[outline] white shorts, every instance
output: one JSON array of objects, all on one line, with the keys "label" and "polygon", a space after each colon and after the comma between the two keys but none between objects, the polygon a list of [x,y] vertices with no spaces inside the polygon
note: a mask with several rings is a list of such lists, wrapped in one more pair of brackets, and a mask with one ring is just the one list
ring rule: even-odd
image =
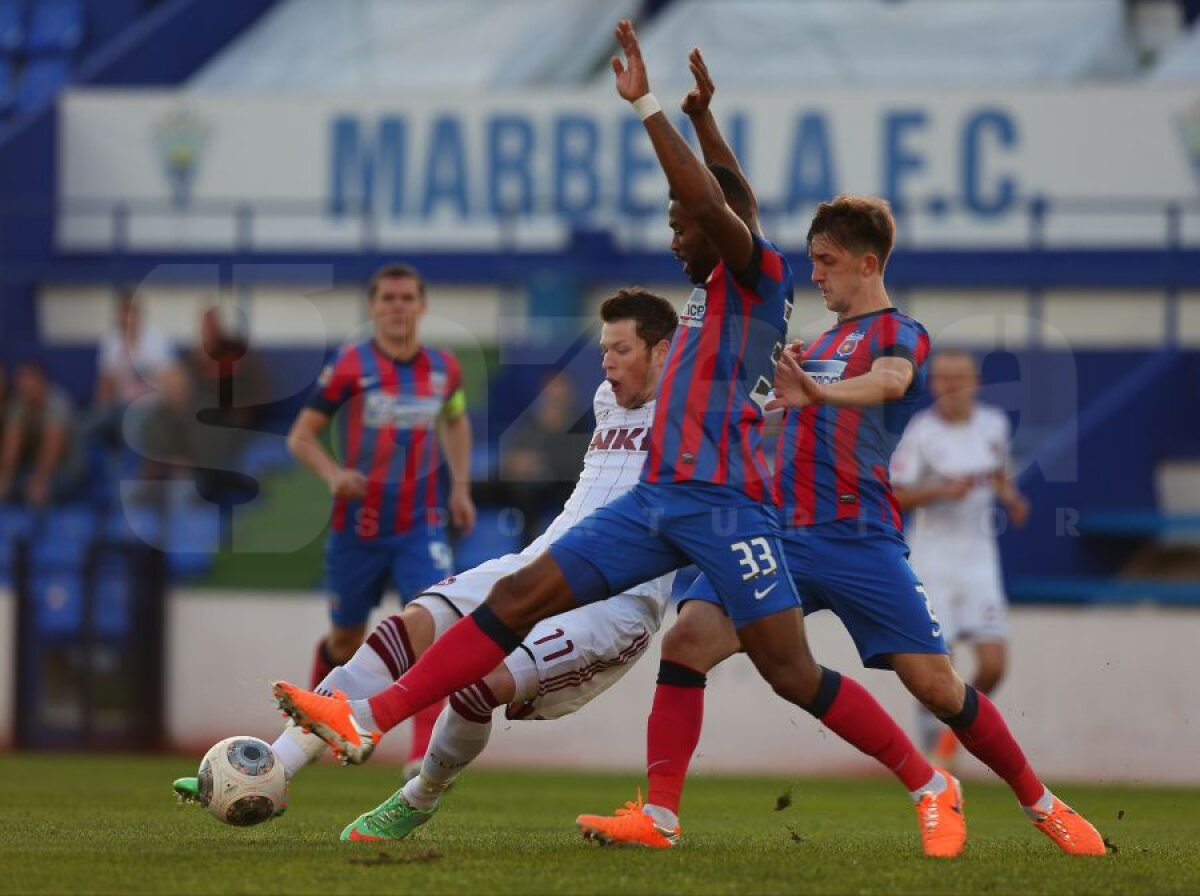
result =
[{"label": "white shorts", "polygon": [[[663,610],[652,596],[623,594],[540,621],[505,662],[516,683],[516,699],[507,712],[509,719],[552,719],[571,714],[618,681],[642,655],[660,626]],[[527,554],[510,554],[487,562],[460,575],[447,578],[428,589],[412,602],[428,609],[435,621],[435,638],[440,636],[449,626],[481,605],[497,580],[527,565],[534,557]]]},{"label": "white shorts", "polygon": [[921,580],[948,644],[958,641],[981,642],[1006,642],[1009,636],[1006,599],[999,565],[994,555],[967,559],[962,552],[946,549],[934,551],[923,550],[920,556],[915,548],[912,552],[912,564]]}]

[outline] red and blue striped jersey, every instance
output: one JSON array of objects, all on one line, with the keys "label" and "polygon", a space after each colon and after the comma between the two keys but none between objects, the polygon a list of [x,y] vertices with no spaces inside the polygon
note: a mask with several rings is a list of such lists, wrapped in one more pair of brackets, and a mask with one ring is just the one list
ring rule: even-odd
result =
[{"label": "red and blue striped jersey", "polygon": [[335,533],[348,530],[365,539],[407,534],[416,526],[437,526],[444,519],[438,481],[441,458],[436,429],[437,418],[449,409],[452,417],[462,412],[462,378],[458,360],[447,351],[422,346],[411,360],[399,361],[384,353],[371,339],[342,347],[335,359],[323,369],[308,405],[333,419],[343,466],[361,471],[369,480],[364,499],[335,499],[331,525]]},{"label": "red and blue striped jersey", "polygon": [[807,347],[802,366],[818,382],[831,383],[868,373],[876,358],[904,357],[913,363],[914,377],[902,398],[879,405],[859,407],[814,406],[786,412],[778,443],[776,475],[782,503],[781,519],[787,526],[805,526],[849,519],[900,529],[900,511],[892,490],[889,475],[889,460],[924,388],[926,361],[931,344],[924,326],[893,307],[841,321]]},{"label": "red and blue striped jersey", "polygon": [[733,487],[760,501],[774,499],[773,482],[762,450],[761,407],[769,393],[775,359],[784,342],[792,303],[793,273],[784,256],[770,243],[756,236],[752,259],[746,270],[735,276],[721,261],[703,286],[693,290],[679,316],[679,321],[660,380],[648,454],[641,476],[648,483],[704,482]]}]

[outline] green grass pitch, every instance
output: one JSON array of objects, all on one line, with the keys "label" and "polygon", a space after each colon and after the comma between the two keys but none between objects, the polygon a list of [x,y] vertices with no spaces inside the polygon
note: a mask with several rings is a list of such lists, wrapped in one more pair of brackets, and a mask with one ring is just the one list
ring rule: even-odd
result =
[{"label": "green grass pitch", "polygon": [[674,851],[604,849],[584,844],[572,823],[580,811],[608,811],[633,794],[636,775],[472,771],[465,775],[433,821],[403,844],[343,844],[336,839],[343,825],[387,796],[396,787],[398,768],[370,766],[346,769],[327,764],[308,770],[293,783],[291,809],[283,819],[251,829],[226,828],[200,809],[175,805],[170,780],[195,768],[191,759],[0,755],[0,893],[339,894],[666,894],[877,893],[1152,894],[1200,892],[1200,792],[1184,789],[1063,786],[1060,794],[1090,816],[1118,851],[1102,859],[1064,857],[1027,822],[1003,787],[975,782],[965,784],[970,837],[965,855],[951,862],[921,857],[914,812],[899,786],[887,779],[694,778],[685,797],[684,840]]}]

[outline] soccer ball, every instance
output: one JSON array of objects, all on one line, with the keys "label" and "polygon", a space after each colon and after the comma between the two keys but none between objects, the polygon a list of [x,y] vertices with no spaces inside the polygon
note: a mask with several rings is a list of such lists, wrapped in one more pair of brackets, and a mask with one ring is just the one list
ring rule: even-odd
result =
[{"label": "soccer ball", "polygon": [[279,762],[266,742],[251,736],[234,736],[218,742],[204,756],[198,771],[200,801],[219,821],[236,826],[252,826],[271,819],[286,800],[287,782],[283,764]]}]

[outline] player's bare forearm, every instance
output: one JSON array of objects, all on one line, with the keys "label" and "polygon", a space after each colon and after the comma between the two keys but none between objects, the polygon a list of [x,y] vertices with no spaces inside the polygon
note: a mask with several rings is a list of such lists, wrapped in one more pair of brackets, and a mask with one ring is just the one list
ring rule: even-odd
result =
[{"label": "player's bare forearm", "polygon": [[295,421],[287,437],[287,447],[292,455],[317,476],[327,483],[331,483],[338,472],[340,468],[336,461],[320,441],[319,434],[327,422],[327,418],[311,409],[305,409]]},{"label": "player's bare forearm", "polygon": [[750,197],[751,207],[753,215],[753,229],[758,232],[757,200],[753,190],[739,163],[738,159],[724,137],[710,109],[704,111],[690,117],[698,138],[705,163],[724,166],[734,172],[742,183]]},{"label": "player's bare forearm", "polygon": [[902,398],[907,388],[911,375],[907,380],[901,373],[891,370],[881,370],[875,369],[863,375],[822,386],[822,403],[840,407],[856,407],[877,405]]},{"label": "player's bare forearm", "polygon": [[691,213],[702,216],[705,210],[724,205],[724,197],[717,181],[663,112],[658,112],[645,120],[644,124],[674,198]]},{"label": "player's bare forearm", "polygon": [[466,412],[451,418],[441,418],[439,422],[439,430],[446,459],[452,489],[470,490],[470,465],[472,434],[470,419]]}]

